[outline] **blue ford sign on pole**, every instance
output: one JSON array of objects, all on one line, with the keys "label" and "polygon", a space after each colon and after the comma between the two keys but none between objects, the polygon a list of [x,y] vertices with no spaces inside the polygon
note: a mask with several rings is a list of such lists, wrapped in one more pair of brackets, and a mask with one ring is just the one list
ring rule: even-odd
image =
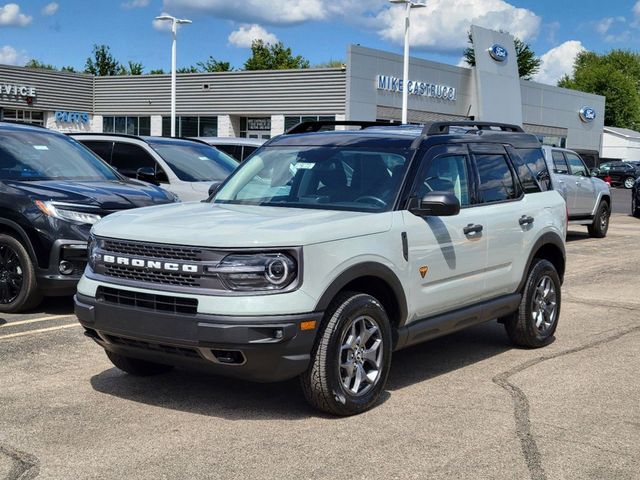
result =
[{"label": "blue ford sign on pole", "polygon": [[505,62],[508,57],[508,52],[506,48],[498,44],[493,44],[489,50],[490,55],[495,61],[500,62]]},{"label": "blue ford sign on pole", "polygon": [[580,109],[579,114],[581,120],[586,123],[590,123],[590,122],[594,121],[597,115],[595,110],[593,108],[589,107],[584,107]]}]

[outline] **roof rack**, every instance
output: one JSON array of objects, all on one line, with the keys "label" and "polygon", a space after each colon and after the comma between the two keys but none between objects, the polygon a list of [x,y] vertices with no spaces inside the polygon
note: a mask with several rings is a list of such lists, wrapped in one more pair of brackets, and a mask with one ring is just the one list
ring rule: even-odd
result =
[{"label": "roof rack", "polygon": [[400,125],[399,123],[395,123],[391,121],[354,121],[330,120],[324,121],[304,121],[294,126],[284,133],[285,135],[309,133],[319,132],[324,126],[358,126],[362,129],[377,126],[387,126]]},{"label": "roof rack", "polygon": [[524,133],[523,128],[517,125],[491,122],[471,121],[445,121],[441,122],[434,122],[425,124],[421,135],[435,135],[450,134],[450,127],[462,127],[475,128],[478,130],[498,131],[516,133]]}]

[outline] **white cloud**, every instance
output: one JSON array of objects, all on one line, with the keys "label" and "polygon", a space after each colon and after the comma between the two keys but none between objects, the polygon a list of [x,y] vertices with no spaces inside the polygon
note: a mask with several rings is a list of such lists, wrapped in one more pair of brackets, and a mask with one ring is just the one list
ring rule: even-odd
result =
[{"label": "white cloud", "polygon": [[538,82],[554,85],[566,74],[572,74],[575,59],[579,53],[586,50],[580,41],[572,40],[564,43],[550,50],[541,56],[541,67],[539,73],[532,79]]},{"label": "white cloud", "polygon": [[[502,0],[485,0],[481,2],[476,0],[428,0],[426,8],[413,10],[411,20],[411,47],[449,52],[457,51],[466,46],[467,32],[472,24],[495,30],[504,30],[523,40],[529,40],[537,36],[542,20],[532,11],[522,8],[517,8]],[[392,7],[381,11],[377,17],[381,24],[379,33],[383,38],[402,45],[404,38],[404,8]]]},{"label": "white cloud", "polygon": [[608,18],[603,18],[603,19],[596,23],[596,31],[601,34],[603,35],[607,33],[613,24],[615,20],[613,17],[606,17]]},{"label": "white cloud", "polygon": [[234,31],[229,35],[228,40],[230,44],[240,48],[250,48],[254,40],[262,40],[266,43],[275,44],[278,40],[275,34],[268,32],[261,26],[257,24],[243,24],[238,30]]},{"label": "white cloud", "polygon": [[24,65],[28,59],[26,55],[22,52],[17,51],[14,47],[7,45],[0,47],[0,64],[15,65]]},{"label": "white cloud", "polygon": [[27,15],[20,12],[20,5],[13,3],[9,3],[3,6],[0,6],[0,27],[5,26],[15,26],[22,27],[26,26],[31,23],[33,18]]},{"label": "white cloud", "polygon": [[122,7],[126,9],[130,9],[141,8],[147,7],[150,3],[150,0],[133,0],[126,2],[122,3]]},{"label": "white cloud", "polygon": [[41,12],[43,16],[51,16],[55,14],[58,10],[59,8],[59,4],[55,2],[52,2],[44,6]]},{"label": "white cloud", "polygon": [[635,16],[640,17],[640,0],[636,2],[633,8],[633,12]]}]

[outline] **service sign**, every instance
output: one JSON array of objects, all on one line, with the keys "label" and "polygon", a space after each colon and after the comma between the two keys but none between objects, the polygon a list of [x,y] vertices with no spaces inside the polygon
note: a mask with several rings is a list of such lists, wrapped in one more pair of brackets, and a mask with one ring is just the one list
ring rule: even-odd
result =
[{"label": "service sign", "polygon": [[[408,92],[410,95],[414,95],[440,99],[455,102],[457,97],[457,91],[455,87],[411,80],[407,82]],[[395,77],[386,75],[378,75],[376,79],[376,86],[378,90],[394,92],[402,92],[404,88],[404,80]]]},{"label": "service sign", "polygon": [[31,86],[15,84],[5,83],[0,82],[0,97],[10,97],[19,98],[36,97],[36,88]]}]

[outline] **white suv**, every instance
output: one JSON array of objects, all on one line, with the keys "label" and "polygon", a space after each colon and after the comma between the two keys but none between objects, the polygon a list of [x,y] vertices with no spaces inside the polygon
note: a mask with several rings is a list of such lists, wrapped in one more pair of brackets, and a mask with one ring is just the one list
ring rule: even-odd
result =
[{"label": "white suv", "polygon": [[270,141],[239,167],[209,202],[155,207],[113,214],[94,226],[88,266],[78,288],[75,311],[88,336],[99,344],[118,368],[135,375],[158,374],[178,365],[207,368],[216,373],[259,381],[279,381],[299,376],[308,401],[317,408],[342,416],[370,409],[384,389],[393,351],[497,318],[517,346],[542,347],[552,340],[559,318],[565,259],[566,209],[560,193],[541,187],[530,167],[543,155],[537,139],[515,126],[471,122],[435,123],[423,127],[392,127],[366,122],[331,122],[337,125],[361,125],[362,130],[318,132],[328,122],[307,122]]},{"label": "white suv", "polygon": [[159,186],[173,193],[182,201],[199,201],[207,198],[212,185],[218,185],[230,175],[237,166],[237,162],[226,154],[203,142],[195,140],[175,138],[136,136],[120,134],[77,133],[69,135],[90,149],[126,177],[142,180]]},{"label": "white suv", "polygon": [[611,197],[610,188],[608,184],[594,175],[575,151],[549,146],[543,146],[547,168],[550,173],[551,186],[560,192],[567,202],[569,224],[587,226],[590,236],[598,238],[604,238],[608,230],[611,211]]}]

